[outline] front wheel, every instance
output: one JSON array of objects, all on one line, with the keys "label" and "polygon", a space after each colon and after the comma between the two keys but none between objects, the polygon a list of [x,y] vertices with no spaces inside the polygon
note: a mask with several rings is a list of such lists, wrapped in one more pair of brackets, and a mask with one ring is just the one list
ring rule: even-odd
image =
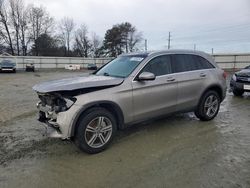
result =
[{"label": "front wheel", "polygon": [[108,144],[109,145],[113,138],[116,132],[117,127],[116,125],[116,121],[113,114],[112,114],[107,110],[103,108],[92,108],[84,113],[84,116],[81,117],[78,123],[78,125],[75,137],[75,142],[76,144],[81,150],[90,154],[92,154],[100,152],[107,148]]},{"label": "front wheel", "polygon": [[208,121],[213,119],[218,113],[220,106],[220,98],[217,92],[212,90],[205,93],[200,100],[200,101],[196,110],[195,111],[195,115],[202,121]]}]

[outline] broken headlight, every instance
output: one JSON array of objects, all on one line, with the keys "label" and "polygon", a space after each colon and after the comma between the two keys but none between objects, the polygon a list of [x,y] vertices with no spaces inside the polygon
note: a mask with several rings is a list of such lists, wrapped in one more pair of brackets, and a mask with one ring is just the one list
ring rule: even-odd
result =
[{"label": "broken headlight", "polygon": [[64,97],[59,97],[61,98],[57,98],[55,103],[54,110],[56,113],[65,111],[69,109],[76,101],[76,98],[72,97],[68,98]]},{"label": "broken headlight", "polygon": [[69,109],[76,101],[76,98],[74,97],[68,96],[64,96],[60,94],[56,93],[52,93],[54,94],[38,94],[41,101],[39,107],[40,109],[47,108],[42,111],[54,112],[56,113],[65,111]]}]

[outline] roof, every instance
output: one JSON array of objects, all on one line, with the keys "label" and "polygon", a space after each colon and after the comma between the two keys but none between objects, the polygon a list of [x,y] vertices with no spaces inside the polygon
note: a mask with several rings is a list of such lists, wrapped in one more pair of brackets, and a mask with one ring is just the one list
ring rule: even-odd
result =
[{"label": "roof", "polygon": [[126,53],[121,55],[124,56],[130,56],[128,55],[135,56],[148,56],[162,54],[167,53],[165,54],[171,53],[172,55],[172,53],[176,54],[174,53],[181,54],[194,54],[204,56],[210,55],[206,53],[201,51],[194,50],[178,49],[171,49],[169,50],[164,50],[152,51],[144,52],[140,52]]}]

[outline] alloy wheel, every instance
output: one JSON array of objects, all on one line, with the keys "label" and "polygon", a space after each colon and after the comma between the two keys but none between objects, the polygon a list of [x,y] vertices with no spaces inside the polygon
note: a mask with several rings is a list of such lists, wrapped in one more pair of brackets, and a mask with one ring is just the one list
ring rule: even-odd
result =
[{"label": "alloy wheel", "polygon": [[213,117],[217,112],[219,106],[219,102],[218,98],[214,95],[210,95],[210,97],[209,95],[205,101],[204,109],[205,113],[208,117]]},{"label": "alloy wheel", "polygon": [[112,124],[109,118],[102,116],[100,116],[95,118],[91,121],[90,121],[86,127],[85,132],[85,140],[88,145],[93,148],[99,148],[103,146],[110,140],[112,133],[113,129],[112,128]]}]

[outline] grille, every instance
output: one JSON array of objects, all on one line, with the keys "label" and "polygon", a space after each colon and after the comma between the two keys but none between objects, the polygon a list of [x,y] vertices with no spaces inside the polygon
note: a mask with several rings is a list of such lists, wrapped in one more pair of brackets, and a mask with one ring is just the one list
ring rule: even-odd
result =
[{"label": "grille", "polygon": [[244,83],[250,83],[250,77],[239,77],[238,75],[237,80],[237,82]]}]

